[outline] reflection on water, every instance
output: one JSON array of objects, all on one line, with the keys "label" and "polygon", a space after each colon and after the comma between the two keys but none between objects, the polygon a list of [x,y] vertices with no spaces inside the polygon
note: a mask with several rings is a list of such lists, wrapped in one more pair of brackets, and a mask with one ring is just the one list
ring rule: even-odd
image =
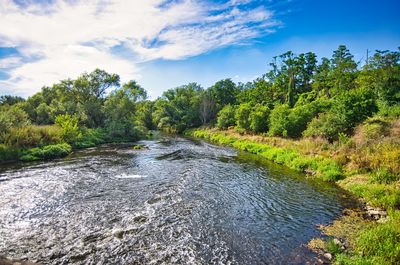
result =
[{"label": "reflection on water", "polygon": [[0,167],[0,254],[19,259],[23,258],[48,264],[273,264],[300,264],[313,263],[314,256],[302,245],[318,234],[317,224],[330,222],[342,210],[342,202],[337,199],[338,190],[330,185],[306,180],[302,176],[251,155],[201,142],[178,138],[165,138],[161,140],[141,141],[150,148],[136,151],[126,145],[110,145],[77,152],[62,160],[19,165],[11,165]]}]

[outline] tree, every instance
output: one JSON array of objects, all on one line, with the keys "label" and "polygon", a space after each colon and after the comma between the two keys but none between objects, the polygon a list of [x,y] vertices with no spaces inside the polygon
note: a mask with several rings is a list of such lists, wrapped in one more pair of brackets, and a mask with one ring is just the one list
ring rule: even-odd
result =
[{"label": "tree", "polygon": [[250,104],[251,103],[243,103],[238,106],[235,113],[235,119],[237,127],[240,130],[250,131],[250,119],[249,119],[252,108]]},{"label": "tree", "polygon": [[4,96],[0,96],[0,106],[7,105],[11,106],[21,102],[23,102],[26,100],[23,98],[18,96],[6,95],[2,95]]},{"label": "tree", "polygon": [[200,109],[201,108],[203,89],[201,86],[195,83],[190,83],[187,85],[181,86],[174,89],[171,89],[164,92],[162,98],[158,100],[155,105],[155,111],[154,116],[155,122],[159,128],[171,132],[178,133],[182,132],[186,129],[202,125]]},{"label": "tree", "polygon": [[203,124],[204,125],[208,123],[210,121],[215,119],[217,110],[216,108],[216,104],[215,99],[211,94],[210,90],[209,90],[202,92],[201,99],[200,110],[201,120]]},{"label": "tree", "polygon": [[115,89],[110,95],[107,99],[104,104],[104,111],[106,119],[105,121],[105,125],[109,133],[112,137],[125,138],[125,137],[132,138],[136,138],[135,123],[135,115],[137,108],[137,103],[146,99],[147,95],[146,91],[139,85],[134,81],[130,81],[122,86],[122,88]]},{"label": "tree", "polygon": [[340,45],[337,50],[333,52],[333,55],[331,60],[332,68],[331,73],[334,84],[334,93],[337,94],[350,89],[354,88],[354,79],[356,78],[357,64],[354,60],[354,56],[350,52],[345,45]]},{"label": "tree", "polygon": [[267,132],[269,124],[268,120],[269,118],[270,110],[267,106],[259,105],[255,105],[249,115],[250,129],[252,131],[258,133]]},{"label": "tree", "polygon": [[62,115],[58,115],[55,119],[55,124],[59,125],[62,128],[63,132],[63,139],[68,143],[72,143],[76,142],[81,135],[81,134],[79,130],[78,123],[79,121],[77,117],[72,115],[66,114]]},{"label": "tree", "polygon": [[217,123],[217,127],[221,129],[225,129],[227,128],[235,125],[235,107],[229,104],[227,105],[225,105],[218,114]]},{"label": "tree", "polygon": [[236,104],[237,96],[238,95],[240,91],[234,82],[230,79],[225,79],[217,82],[211,87],[208,89],[211,96],[214,98],[218,111],[224,106],[229,104],[233,105]]}]

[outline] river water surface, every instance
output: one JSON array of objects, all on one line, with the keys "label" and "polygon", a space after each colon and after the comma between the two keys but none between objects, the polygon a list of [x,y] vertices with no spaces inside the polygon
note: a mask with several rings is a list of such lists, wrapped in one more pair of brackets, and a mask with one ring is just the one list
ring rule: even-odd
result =
[{"label": "river water surface", "polygon": [[312,238],[319,235],[316,224],[327,224],[340,214],[344,204],[338,198],[339,191],[334,187],[323,183],[309,180],[287,168],[275,165],[251,155],[230,149],[188,139],[167,137],[158,140],[142,141],[148,148],[141,150],[133,150],[130,145],[108,145],[76,152],[66,158],[56,161],[0,166],[0,254],[19,259],[27,259],[45,264],[313,264],[316,258],[303,246]]}]

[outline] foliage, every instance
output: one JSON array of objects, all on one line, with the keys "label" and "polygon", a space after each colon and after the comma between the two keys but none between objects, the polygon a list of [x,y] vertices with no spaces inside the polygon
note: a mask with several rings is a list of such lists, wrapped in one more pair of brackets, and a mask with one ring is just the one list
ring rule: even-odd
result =
[{"label": "foliage", "polygon": [[202,124],[200,108],[202,98],[203,88],[195,83],[191,83],[174,89],[167,90],[160,99],[156,100],[154,107],[153,120],[157,127],[163,130],[174,133],[178,133],[182,132],[186,129],[196,127]]},{"label": "foliage", "polygon": [[290,112],[290,108],[287,104],[283,104],[275,107],[271,112],[269,119],[270,128],[269,131],[269,135],[274,136],[280,136],[287,137],[288,135],[288,129],[290,126],[289,119],[288,119]]},{"label": "foliage", "polygon": [[49,145],[42,147],[35,148],[26,150],[20,158],[23,161],[48,160],[51,159],[64,157],[68,155],[72,151],[72,147],[68,144],[64,143],[61,144]]},{"label": "foliage", "polygon": [[107,136],[107,132],[104,129],[100,128],[95,129],[89,128],[82,128],[80,137],[75,141],[74,140],[73,147],[78,149],[92,147],[108,142],[109,140]]},{"label": "foliage", "polygon": [[231,126],[234,126],[235,124],[235,107],[231,105],[227,105],[218,113],[217,126],[218,128],[225,129]]},{"label": "foliage", "polygon": [[266,132],[268,131],[269,121],[268,123],[270,113],[270,109],[266,106],[260,105],[256,105],[252,110],[250,113],[249,118],[250,126],[249,126],[251,131],[258,133]]},{"label": "foliage", "polygon": [[0,144],[0,162],[4,161],[8,161],[17,160],[20,156],[20,150],[14,147],[10,147],[4,144]]},{"label": "foliage", "polygon": [[1,134],[1,141],[8,146],[16,148],[29,148],[46,145],[58,143],[62,142],[62,138],[63,134],[61,128],[57,126],[46,126],[28,125],[30,126],[18,127],[13,127],[6,133]]},{"label": "foliage", "polygon": [[123,86],[121,89],[114,90],[112,94],[108,97],[104,105],[106,119],[105,120],[106,129],[112,138],[119,138],[121,139],[126,138],[135,139],[138,137],[135,133],[135,117],[137,102],[142,101],[146,99],[147,95],[146,91],[135,82],[131,81]]},{"label": "foliage", "polygon": [[270,127],[269,134],[273,136],[293,137],[294,138],[300,137],[302,133],[307,127],[308,123],[312,120],[323,107],[323,105],[316,101],[304,105],[300,105],[293,108],[289,108],[289,105],[284,104],[276,107],[271,111],[270,120]]},{"label": "foliage", "polygon": [[30,124],[27,113],[19,106],[17,105],[8,106],[8,105],[0,108],[0,133],[4,133],[14,127],[22,127]]},{"label": "foliage", "polygon": [[323,137],[331,141],[338,139],[339,133],[345,131],[345,127],[344,123],[339,116],[334,113],[330,112],[325,112],[327,113],[322,113],[312,119],[310,123],[308,124],[307,129],[302,133],[306,137]]},{"label": "foliage", "polygon": [[367,89],[361,88],[344,92],[337,97],[333,106],[333,112],[341,119],[344,124],[346,130],[351,131],[353,127],[363,121],[377,111],[377,105],[373,93]]},{"label": "foliage", "polygon": [[78,117],[67,114],[63,114],[65,115],[58,115],[55,120],[55,123],[61,127],[63,132],[62,136],[65,142],[71,143],[75,142],[80,136],[81,135],[79,130],[78,123]]},{"label": "foliage", "polygon": [[250,114],[252,110],[252,109],[251,105],[248,103],[242,103],[244,104],[240,104],[236,109],[235,114],[235,118],[236,124],[238,129],[241,130],[249,131],[250,129],[250,122],[251,124],[250,118]]}]

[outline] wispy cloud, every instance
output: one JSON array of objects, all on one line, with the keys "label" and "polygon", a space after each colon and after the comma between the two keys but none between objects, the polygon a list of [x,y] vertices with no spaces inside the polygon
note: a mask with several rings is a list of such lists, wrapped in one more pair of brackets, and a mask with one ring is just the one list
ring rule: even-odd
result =
[{"label": "wispy cloud", "polygon": [[[3,87],[12,88],[16,94],[29,95],[44,85],[48,85],[68,77],[74,77],[85,71],[90,71],[97,67],[120,74],[124,80],[141,77],[136,63],[149,60],[164,59],[177,60],[200,54],[223,46],[246,43],[250,40],[272,31],[276,23],[271,12],[264,7],[251,5],[248,1],[226,1],[222,3],[214,3],[210,1],[179,0],[175,1],[149,0],[105,0],[67,1],[59,0],[43,3],[27,1],[22,5],[10,0],[0,0],[0,46],[16,47],[21,57],[4,58],[0,60],[0,68],[8,68],[9,79],[0,82],[0,93]],[[132,54],[128,58],[120,56],[115,51],[117,46]]]}]

